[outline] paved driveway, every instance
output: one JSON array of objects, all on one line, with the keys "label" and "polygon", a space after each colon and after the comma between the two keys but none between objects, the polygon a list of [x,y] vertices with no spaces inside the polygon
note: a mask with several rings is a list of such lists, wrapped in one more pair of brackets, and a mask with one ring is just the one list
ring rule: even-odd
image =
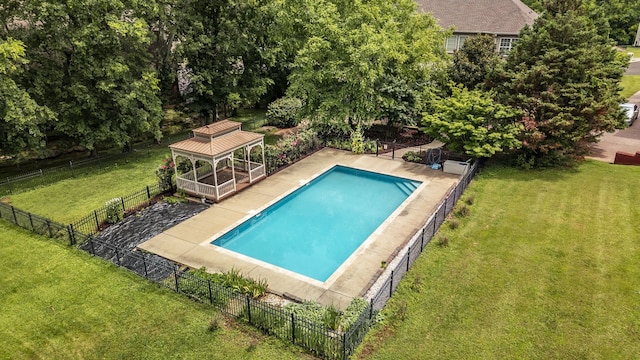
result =
[{"label": "paved driveway", "polygon": [[[616,152],[619,151],[635,154],[636,152],[640,152],[640,119],[635,121],[633,125],[623,130],[619,130],[614,133],[608,133],[604,135],[599,143],[595,144],[592,148],[592,154],[588,157],[595,159],[612,163],[614,161]],[[638,92],[629,99],[629,102],[637,104],[640,106],[640,92]],[[640,65],[640,62],[636,63]]]}]

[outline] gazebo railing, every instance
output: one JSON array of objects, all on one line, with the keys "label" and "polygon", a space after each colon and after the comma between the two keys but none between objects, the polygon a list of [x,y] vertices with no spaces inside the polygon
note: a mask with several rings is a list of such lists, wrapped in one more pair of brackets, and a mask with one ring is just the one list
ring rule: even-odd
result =
[{"label": "gazebo railing", "polygon": [[262,164],[255,163],[251,163],[250,177],[251,181],[252,181],[261,177],[265,175],[266,173],[266,167]]},{"label": "gazebo railing", "polygon": [[[217,198],[219,198],[231,193],[235,192],[236,188],[235,187],[235,181],[236,180],[232,179],[218,186],[218,193]],[[211,186],[212,187],[213,187],[215,192],[215,187]]]},{"label": "gazebo railing", "polygon": [[198,179],[202,179],[207,177],[213,175],[213,170],[211,166],[203,166],[196,169],[197,180]]},{"label": "gazebo railing", "polygon": [[177,177],[176,180],[176,184],[178,189],[181,189],[185,191],[195,193],[197,192],[196,183],[197,182],[181,177]]},{"label": "gazebo railing", "polygon": [[211,185],[203,183],[197,183],[197,194],[212,197],[217,199],[216,194],[216,187],[213,185]]}]

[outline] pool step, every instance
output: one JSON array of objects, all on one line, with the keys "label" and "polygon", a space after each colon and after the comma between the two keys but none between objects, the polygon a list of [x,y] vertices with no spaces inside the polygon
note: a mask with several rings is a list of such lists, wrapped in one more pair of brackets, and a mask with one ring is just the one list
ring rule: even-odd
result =
[{"label": "pool step", "polygon": [[418,185],[412,182],[395,182],[396,186],[405,194],[408,196],[410,195],[417,189]]}]

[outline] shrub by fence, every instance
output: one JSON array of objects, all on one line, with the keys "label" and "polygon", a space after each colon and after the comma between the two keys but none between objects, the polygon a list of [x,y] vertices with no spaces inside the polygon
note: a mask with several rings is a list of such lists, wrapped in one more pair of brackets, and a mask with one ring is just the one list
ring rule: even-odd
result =
[{"label": "shrub by fence", "polygon": [[[0,217],[32,231],[58,240],[67,241],[70,245],[79,244],[81,248],[93,255],[103,258],[195,300],[212,305],[220,311],[245,321],[267,333],[301,346],[315,354],[328,359],[347,359],[354,351],[369,330],[378,311],[384,307],[413,263],[431,240],[477,172],[479,167],[476,161],[420,230],[412,237],[407,246],[387,267],[385,271],[372,288],[377,290],[368,296],[369,306],[361,313],[351,327],[338,331],[331,330],[321,323],[314,322],[298,317],[294,313],[233,291],[181,269],[175,262],[150,253],[122,248],[92,238],[90,234],[83,233],[80,229],[91,232],[100,226],[100,217],[98,211],[73,225],[66,226],[36,215],[25,212],[7,204],[0,203]],[[147,188],[143,191],[122,198],[123,207],[134,208],[153,198],[151,188]]]},{"label": "shrub by fence", "polygon": [[113,206],[106,205],[94,211],[71,225],[74,232],[79,232],[86,235],[93,235],[97,233],[109,224],[113,222],[113,208],[115,206],[117,210],[115,216],[118,216],[118,220],[122,220],[122,216],[129,211],[133,211],[151,205],[155,197],[172,188],[165,189],[161,188],[158,184],[154,184],[134,193],[121,197],[110,200],[115,202]]}]

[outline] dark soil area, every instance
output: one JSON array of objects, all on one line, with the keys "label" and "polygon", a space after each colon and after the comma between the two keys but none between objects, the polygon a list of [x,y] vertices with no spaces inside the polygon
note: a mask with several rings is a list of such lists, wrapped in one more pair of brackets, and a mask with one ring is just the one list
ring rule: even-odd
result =
[{"label": "dark soil area", "polygon": [[156,281],[163,279],[170,275],[175,267],[173,262],[157,255],[135,250],[137,246],[168,229],[208,208],[208,205],[195,203],[183,203],[171,204],[164,202],[158,202],[150,207],[128,217],[122,221],[105,229],[90,241],[88,241],[81,245],[81,249],[117,264],[128,268],[146,277]]}]

